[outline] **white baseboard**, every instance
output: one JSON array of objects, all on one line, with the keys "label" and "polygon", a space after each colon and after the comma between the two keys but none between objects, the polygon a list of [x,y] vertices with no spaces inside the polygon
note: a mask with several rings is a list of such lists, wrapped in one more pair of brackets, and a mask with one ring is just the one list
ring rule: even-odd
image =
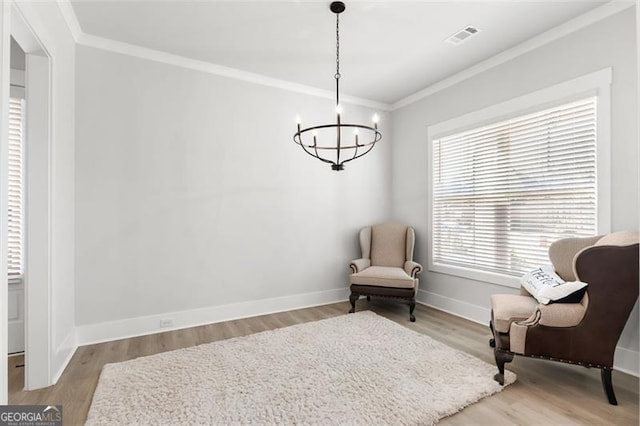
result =
[{"label": "white baseboard", "polygon": [[485,307],[458,300],[423,290],[419,290],[416,300],[420,303],[425,305],[469,320],[481,324],[488,325],[491,317],[491,310]]},{"label": "white baseboard", "polygon": [[[75,335],[69,335],[61,347],[66,348],[57,352],[55,365],[59,365],[55,379],[57,381],[78,346],[187,328],[207,324],[280,312],[339,302],[347,300],[349,293],[347,287],[332,290],[229,304],[185,311],[181,311],[88,325],[76,326]],[[485,307],[458,300],[426,291],[420,290],[417,297],[419,303],[487,326],[490,317],[490,309]],[[640,377],[639,364],[640,357],[638,352],[617,346],[615,356],[615,370]],[[172,318],[175,326],[168,328],[159,328],[160,319]],[[74,344],[68,344],[67,340]]]},{"label": "white baseboard", "polygon": [[614,369],[640,378],[640,356],[639,352],[618,346],[617,346],[615,351],[614,360]]},{"label": "white baseboard", "polygon": [[78,347],[76,339],[76,330],[72,329],[63,341],[55,351],[52,361],[52,367],[51,371],[55,373],[52,378],[52,384],[55,384],[63,373]]},{"label": "white baseboard", "polygon": [[[476,305],[423,290],[419,290],[417,298],[417,302],[425,305],[469,320],[484,325],[488,325],[490,319],[491,313],[490,309],[482,306]],[[640,378],[640,353],[629,349],[617,346],[614,357],[614,369]]]},{"label": "white baseboard", "polygon": [[[331,290],[235,303],[226,305],[214,306],[184,311],[170,312],[161,314],[100,323],[76,326],[76,332],[77,344],[78,346],[151,334],[192,327],[207,324],[274,313],[333,303],[348,300],[349,293],[348,288],[340,288]],[[174,326],[165,328],[160,328],[160,319],[172,319]]]}]

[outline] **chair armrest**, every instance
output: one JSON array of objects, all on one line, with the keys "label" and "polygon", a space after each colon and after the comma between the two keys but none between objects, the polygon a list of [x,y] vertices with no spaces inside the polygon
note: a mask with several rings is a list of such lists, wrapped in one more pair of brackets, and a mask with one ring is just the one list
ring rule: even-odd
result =
[{"label": "chair armrest", "polygon": [[586,304],[587,296],[582,303],[559,303],[546,305],[540,304],[536,307],[536,313],[524,323],[527,325],[540,325],[550,327],[573,327],[578,325],[584,317],[586,310]]},{"label": "chair armrest", "polygon": [[404,265],[404,268],[405,272],[413,278],[422,271],[422,267],[419,263],[412,261],[406,261]]},{"label": "chair armrest", "polygon": [[360,258],[361,259],[356,259],[351,261],[350,265],[349,265],[352,271],[352,273],[357,273],[367,268],[371,265],[371,263],[370,259]]}]

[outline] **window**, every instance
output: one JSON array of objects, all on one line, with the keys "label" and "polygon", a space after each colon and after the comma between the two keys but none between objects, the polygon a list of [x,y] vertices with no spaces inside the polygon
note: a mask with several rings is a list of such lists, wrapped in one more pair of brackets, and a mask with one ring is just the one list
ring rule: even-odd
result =
[{"label": "window", "polygon": [[9,147],[8,170],[9,174],[8,181],[8,271],[9,279],[20,279],[23,274],[23,226],[24,222],[23,211],[24,190],[23,163],[24,113],[24,98],[11,96],[10,100],[9,117]]},{"label": "window", "polygon": [[[549,263],[548,248],[553,241],[568,236],[591,236],[606,230],[599,212],[604,211],[599,205],[603,200],[597,188],[605,188],[599,180],[601,175],[599,129],[600,100],[598,91],[591,90],[560,101],[542,103],[543,107],[528,107],[522,112],[505,119],[503,114],[491,114],[501,109],[473,114],[464,118],[471,124],[448,123],[440,127],[450,129],[437,133],[430,141],[431,182],[430,207],[430,270],[513,286],[523,274],[537,266]],[[472,122],[479,116],[484,117],[480,124]],[[602,169],[608,169],[603,160]]]}]

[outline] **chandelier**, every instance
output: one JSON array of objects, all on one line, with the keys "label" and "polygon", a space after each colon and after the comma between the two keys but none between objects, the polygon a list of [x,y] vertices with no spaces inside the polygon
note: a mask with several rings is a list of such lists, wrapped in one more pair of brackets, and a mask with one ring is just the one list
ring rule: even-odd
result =
[{"label": "chandelier", "polygon": [[323,162],[331,164],[332,171],[344,170],[344,163],[348,162],[363,156],[372,150],[375,144],[382,139],[382,135],[378,128],[378,114],[373,115],[373,127],[365,124],[347,124],[342,122],[343,107],[340,103],[339,84],[340,76],[340,59],[339,16],[345,9],[345,4],[339,1],[335,1],[330,4],[330,10],[336,14],[336,72],[334,76],[336,88],[336,123],[324,124],[306,128],[301,128],[301,118],[297,116],[297,131],[292,138],[306,153]]}]

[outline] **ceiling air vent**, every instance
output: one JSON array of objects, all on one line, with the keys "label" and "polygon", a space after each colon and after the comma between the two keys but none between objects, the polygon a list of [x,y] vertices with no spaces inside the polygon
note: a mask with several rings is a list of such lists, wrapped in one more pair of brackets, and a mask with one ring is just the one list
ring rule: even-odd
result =
[{"label": "ceiling air vent", "polygon": [[466,26],[466,27],[458,31],[445,40],[447,42],[454,45],[458,45],[467,40],[472,36],[478,33],[479,31],[478,29],[472,26]]}]

